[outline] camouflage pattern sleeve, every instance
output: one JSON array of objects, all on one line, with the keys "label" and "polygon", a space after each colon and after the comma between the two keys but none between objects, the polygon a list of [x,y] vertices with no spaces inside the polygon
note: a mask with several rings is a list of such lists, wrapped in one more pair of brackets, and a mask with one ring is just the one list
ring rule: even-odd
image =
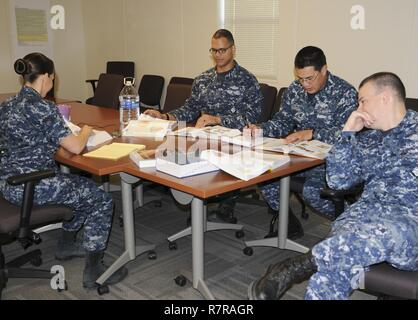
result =
[{"label": "camouflage pattern sleeve", "polygon": [[352,87],[341,90],[343,93],[340,100],[338,101],[336,109],[334,112],[335,116],[329,126],[325,128],[320,128],[317,130],[313,129],[313,139],[322,141],[331,144],[333,144],[341,134],[341,131],[352,112],[356,110],[358,105],[357,91]]},{"label": "camouflage pattern sleeve", "polygon": [[[58,148],[60,140],[66,137],[72,133],[66,124],[57,107],[51,102],[44,100],[37,104],[37,108],[28,108],[26,116],[38,122],[37,124],[42,131],[46,133],[52,145]],[[38,113],[35,117],[34,113]]]},{"label": "camouflage pattern sleeve", "polygon": [[326,175],[328,186],[333,189],[340,190],[346,190],[358,184],[362,181],[361,166],[361,153],[358,151],[356,135],[354,132],[342,132],[341,136],[338,141],[331,150],[326,160]]},{"label": "camouflage pattern sleeve", "polygon": [[254,77],[250,86],[249,84],[242,93],[243,97],[239,104],[235,105],[237,112],[233,113],[229,113],[221,116],[221,125],[225,127],[232,128],[236,128],[241,129],[249,123],[257,123],[261,113],[263,98],[261,93],[260,86]]}]

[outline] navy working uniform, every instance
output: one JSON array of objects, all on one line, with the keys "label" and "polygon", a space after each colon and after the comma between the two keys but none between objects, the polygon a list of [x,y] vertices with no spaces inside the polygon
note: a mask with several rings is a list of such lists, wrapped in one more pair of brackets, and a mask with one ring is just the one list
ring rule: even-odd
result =
[{"label": "navy working uniform", "polygon": [[[308,94],[297,80],[292,83],[286,91],[283,97],[281,108],[274,116],[273,119],[261,125],[264,136],[273,137],[285,137],[294,132],[311,129],[313,130],[313,138],[329,144],[333,144],[339,135],[346,121],[350,115],[357,107],[357,92],[353,86],[336,76],[328,72],[327,80],[324,88],[315,94]],[[326,186],[325,175],[325,166],[323,165],[297,175],[307,178],[303,189],[303,197],[313,208],[323,213],[332,217],[334,213],[334,207],[331,202],[320,198],[320,192]],[[265,199],[272,210],[279,210],[279,192],[280,184],[279,182],[266,185],[260,188]]]},{"label": "navy working uniform", "polygon": [[413,271],[418,269],[418,113],[409,110],[402,122],[395,128],[388,131],[370,130],[362,133],[344,132],[327,157],[327,182],[332,189],[347,189],[364,181],[364,190],[359,200],[348,208],[333,224],[330,237],[313,247],[313,255],[319,271],[310,278],[305,299],[347,299],[353,290],[358,288],[359,280],[370,265],[386,261],[398,269]]},{"label": "navy working uniform", "polygon": [[113,202],[111,196],[99,189],[94,182],[86,178],[74,175],[61,173],[54,160],[54,156],[59,146],[60,139],[67,137],[71,132],[55,105],[51,102],[44,100],[34,89],[24,86],[16,96],[5,101],[0,107],[0,147],[4,152],[1,158],[0,169],[0,190],[7,200],[15,204],[20,204],[23,196],[23,186],[11,186],[4,181],[10,176],[39,170],[54,169],[57,176],[40,181],[35,188],[34,203],[38,205],[49,204],[64,204],[73,210],[74,216],[71,221],[63,223],[63,229],[67,231],[77,231],[85,224],[83,246],[87,251],[100,251],[105,249],[110,230],[113,211]]},{"label": "navy working uniform", "polygon": [[179,121],[192,122],[196,120],[201,116],[202,112],[221,118],[221,125],[225,127],[232,128],[241,129],[249,123],[257,123],[261,114],[262,100],[263,99],[257,79],[252,74],[235,62],[235,66],[229,71],[222,73],[217,73],[215,67],[208,70],[203,73],[196,78],[193,83],[191,96],[182,107],[170,112]]}]

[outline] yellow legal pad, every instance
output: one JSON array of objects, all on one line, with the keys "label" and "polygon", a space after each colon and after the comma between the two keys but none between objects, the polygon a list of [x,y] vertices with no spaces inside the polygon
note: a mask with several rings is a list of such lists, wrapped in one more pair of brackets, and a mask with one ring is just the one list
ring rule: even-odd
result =
[{"label": "yellow legal pad", "polygon": [[105,145],[93,151],[83,154],[83,156],[97,158],[109,159],[113,160],[117,160],[125,156],[129,155],[129,153],[135,150],[141,150],[145,149],[145,145],[139,144],[116,143],[110,143],[112,144]]}]

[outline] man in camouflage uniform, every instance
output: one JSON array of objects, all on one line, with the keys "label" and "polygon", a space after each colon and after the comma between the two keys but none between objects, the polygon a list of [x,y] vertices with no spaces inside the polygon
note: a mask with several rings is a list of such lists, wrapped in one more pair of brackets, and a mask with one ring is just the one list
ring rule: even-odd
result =
[{"label": "man in camouflage uniform", "polygon": [[241,129],[250,122],[257,122],[261,114],[262,98],[260,87],[255,76],[242,67],[234,60],[235,52],[235,48],[233,36],[228,30],[222,29],[216,31],[212,38],[210,51],[215,62],[216,66],[204,72],[195,79],[192,86],[192,92],[190,98],[185,102],[184,106],[167,114],[162,114],[155,110],[147,110],[146,113],[154,117],[179,121],[192,122],[197,120],[196,127],[202,127],[212,125],[221,125],[230,128],[234,128]]},{"label": "man in camouflage uniform", "polygon": [[[280,110],[274,115],[273,119],[260,125],[264,136],[273,137],[286,137],[287,142],[294,143],[307,140],[316,139],[329,144],[333,144],[339,135],[346,120],[357,105],[357,93],[354,87],[345,81],[330,73],[327,68],[326,57],[321,49],[309,46],[300,50],[295,59],[295,73],[298,79],[291,84],[284,94]],[[320,197],[320,192],[325,186],[325,166],[320,166],[297,175],[307,178],[303,189],[303,197],[313,208],[333,218],[334,208],[332,203]],[[273,214],[278,214],[279,206],[279,182],[268,184],[260,188]],[[303,235],[303,229],[296,217],[290,214],[289,218],[289,237],[294,239]]]},{"label": "man in camouflage uniform", "polygon": [[[43,98],[52,86],[52,80],[54,76],[53,62],[41,54],[28,54],[24,59],[19,59],[15,64],[15,71],[23,76],[25,85],[17,95],[9,99],[0,105],[0,147],[1,151],[0,166],[0,191],[7,200],[17,205],[21,203],[23,196],[23,186],[12,186],[6,183],[6,179],[11,176],[42,170],[53,169],[57,173],[54,177],[41,180],[35,187],[34,201],[35,205],[54,204],[60,204],[65,205],[72,209],[74,214],[71,221],[63,222],[63,232],[58,244],[56,255],[57,260],[67,260],[77,257],[86,257],[86,265],[83,278],[83,285],[88,288],[94,288],[96,279],[107,269],[101,262],[101,258],[106,247],[111,227],[113,211],[113,204],[112,197],[99,188],[94,182],[86,178],[70,174],[62,174],[54,160],[55,153],[61,145],[74,153],[80,153],[84,148],[91,130],[90,126],[84,126],[78,136],[74,136],[55,105]],[[109,278],[107,284],[115,283],[123,279],[127,273],[127,268],[122,268]],[[76,234],[84,226],[82,248],[76,240]]]},{"label": "man in camouflage uniform", "polygon": [[398,76],[387,72],[374,74],[362,81],[359,91],[359,108],[349,118],[342,133],[327,159],[327,181],[330,187],[337,189],[347,189],[364,182],[364,190],[359,200],[345,211],[333,224],[329,237],[315,246],[312,252],[270,267],[266,275],[250,287],[250,297],[254,299],[277,299],[295,282],[303,281],[311,276],[304,299],[348,299],[353,290],[358,288],[359,280],[371,265],[386,261],[398,269],[412,271],[418,269],[418,113],[405,108],[405,88]]},{"label": "man in camouflage uniform", "polygon": [[[146,110],[146,114],[157,118],[189,122],[197,121],[195,127],[201,127],[213,125],[219,125],[230,128],[241,129],[249,123],[255,123],[259,121],[263,99],[258,81],[252,74],[242,67],[234,60],[235,48],[233,36],[228,30],[220,29],[212,37],[210,50],[216,66],[204,72],[195,79],[192,86],[192,93],[183,106],[165,115],[156,110]],[[233,222],[232,213],[235,202],[232,198],[222,202],[217,212],[220,219],[229,222]]]}]

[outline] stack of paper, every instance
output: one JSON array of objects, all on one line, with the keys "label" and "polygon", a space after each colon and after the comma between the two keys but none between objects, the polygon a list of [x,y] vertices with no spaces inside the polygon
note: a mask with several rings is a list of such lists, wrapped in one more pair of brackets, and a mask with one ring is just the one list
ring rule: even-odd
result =
[{"label": "stack of paper", "polygon": [[128,155],[132,152],[136,150],[140,150],[145,149],[145,146],[141,144],[136,144],[116,143],[105,145],[95,150],[85,154],[82,156],[89,157],[116,160]]},{"label": "stack of paper", "polygon": [[164,138],[167,133],[172,131],[176,127],[177,123],[176,121],[162,120],[163,119],[154,118],[142,113],[138,120],[131,120],[127,126],[122,132],[122,136],[147,137]]},{"label": "stack of paper", "polygon": [[141,150],[139,151],[134,151],[129,154],[130,158],[139,168],[143,168],[154,167],[156,166],[156,160],[155,156],[156,150]]},{"label": "stack of paper", "polygon": [[290,157],[288,156],[263,153],[249,150],[244,150],[240,152],[233,154],[232,155],[214,150],[204,150],[201,154],[201,159],[204,159],[216,166],[220,169],[242,180],[247,181],[260,175],[269,170],[273,170],[280,166],[284,165],[290,161]]},{"label": "stack of paper", "polygon": [[[105,131],[92,130],[87,142],[87,147],[93,147],[103,143],[107,141],[109,141],[113,139],[111,135]],[[80,133],[81,129],[80,127],[76,125],[69,121],[66,121],[67,126],[68,126],[74,135],[78,135]]]},{"label": "stack of paper", "polygon": [[198,153],[198,151],[194,152],[183,152],[179,150],[171,150],[167,149],[158,156],[156,160],[156,170],[169,174],[178,178],[182,178],[186,177],[205,173],[219,170],[217,167],[207,161],[201,159]]}]

